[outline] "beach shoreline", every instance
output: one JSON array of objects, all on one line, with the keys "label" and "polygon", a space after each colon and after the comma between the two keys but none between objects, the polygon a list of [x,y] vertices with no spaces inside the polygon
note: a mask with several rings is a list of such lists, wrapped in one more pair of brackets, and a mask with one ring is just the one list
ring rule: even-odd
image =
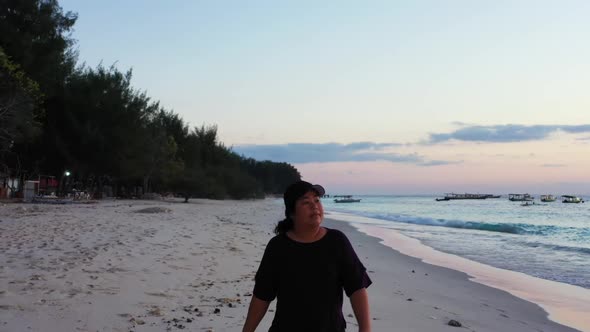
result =
[{"label": "beach shoreline", "polygon": [[[36,204],[0,204],[0,250],[5,254],[0,257],[0,331],[167,331],[184,330],[207,331],[240,331],[246,315],[254,283],[253,278],[274,225],[284,216],[281,199],[249,201],[216,201],[191,199],[188,204],[172,201],[121,200],[59,206]],[[400,253],[380,243],[379,239],[362,233],[346,221],[332,220],[327,212],[324,226],[342,230],[348,236],[374,283],[369,290],[373,331],[458,331],[447,323],[453,318],[472,331],[576,331],[551,321],[540,307],[502,291],[470,281],[468,274],[428,264]],[[345,299],[344,314],[350,332],[357,326],[349,303]],[[258,331],[267,331],[273,318],[275,300],[259,326]]]},{"label": "beach shoreline", "polygon": [[425,263],[466,273],[471,281],[503,291],[507,292],[519,298],[539,306],[545,311],[548,318],[552,321],[584,331],[590,331],[590,318],[587,314],[590,310],[590,290],[579,286],[538,278],[518,272],[497,268],[455,255],[439,251],[423,244],[418,240],[404,235],[396,230],[379,227],[373,224],[379,220],[339,213],[330,213],[330,217],[347,222],[357,230],[378,240],[381,244],[402,254],[417,258]]}]

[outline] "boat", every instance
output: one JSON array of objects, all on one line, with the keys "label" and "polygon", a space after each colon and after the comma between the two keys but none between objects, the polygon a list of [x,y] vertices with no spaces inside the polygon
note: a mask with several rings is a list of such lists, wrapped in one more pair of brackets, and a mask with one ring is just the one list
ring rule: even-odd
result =
[{"label": "boat", "polygon": [[542,195],[540,196],[540,200],[543,202],[551,202],[556,201],[557,197],[553,195],[549,194],[545,194],[547,195]]},{"label": "boat", "polygon": [[535,198],[534,197],[527,193],[523,194],[509,194],[509,195],[508,199],[511,201],[531,201]]},{"label": "boat", "polygon": [[352,195],[335,195],[334,198],[335,196],[334,202],[337,203],[351,203],[360,202],[361,200],[362,199],[353,198]]},{"label": "boat", "polygon": [[486,194],[476,194],[466,193],[462,194],[450,193],[446,193],[444,197],[442,198],[437,198],[434,200],[439,201],[460,200],[486,199],[489,198],[500,198],[500,195]]},{"label": "boat", "polygon": [[565,203],[584,203],[584,201],[582,198],[572,195],[562,195],[563,199],[562,202]]}]

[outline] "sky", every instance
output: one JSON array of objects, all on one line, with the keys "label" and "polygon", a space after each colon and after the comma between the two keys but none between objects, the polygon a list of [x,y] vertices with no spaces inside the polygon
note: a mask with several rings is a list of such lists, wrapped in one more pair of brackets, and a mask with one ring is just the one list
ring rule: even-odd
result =
[{"label": "sky", "polygon": [[220,141],[243,156],[295,165],[304,180],[324,185],[330,194],[439,194],[444,192],[590,194],[590,5],[590,1],[499,0],[491,1],[454,0],[370,1],[167,1],[136,0],[116,1],[60,1],[63,10],[79,13],[72,37],[76,39],[80,61],[91,67],[115,65],[120,70],[133,69],[132,85],[180,116],[192,126],[217,125]]}]

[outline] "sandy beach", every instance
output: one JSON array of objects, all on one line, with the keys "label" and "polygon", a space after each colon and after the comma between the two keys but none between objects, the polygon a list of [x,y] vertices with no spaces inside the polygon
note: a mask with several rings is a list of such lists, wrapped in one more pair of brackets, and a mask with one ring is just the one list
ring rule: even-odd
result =
[{"label": "sandy beach", "polygon": [[[253,278],[274,225],[283,215],[282,205],[271,199],[254,201],[217,201],[193,199],[187,204],[176,201],[144,201],[124,200],[102,201],[90,204],[47,205],[41,204],[0,204],[0,331],[241,331],[254,283]],[[548,320],[547,313],[538,306],[502,291],[470,281],[465,273],[424,263],[383,245],[375,238],[363,234],[345,222],[327,219],[324,226],[342,230],[347,234],[374,282],[369,291],[374,331],[566,331],[577,331]],[[345,302],[345,315],[349,331],[354,331],[356,326],[350,305]],[[268,331],[274,310],[272,306],[257,331]],[[448,326],[450,320],[459,321],[463,327]]]}]

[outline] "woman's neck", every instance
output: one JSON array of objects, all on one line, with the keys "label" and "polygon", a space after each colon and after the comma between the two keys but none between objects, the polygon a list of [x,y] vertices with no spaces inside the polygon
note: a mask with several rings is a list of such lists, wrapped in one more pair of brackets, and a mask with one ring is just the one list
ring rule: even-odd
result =
[{"label": "woman's neck", "polygon": [[320,239],[325,235],[326,231],[324,227],[318,226],[317,227],[307,228],[295,227],[286,234],[292,239],[298,242],[309,243],[314,242]]}]

